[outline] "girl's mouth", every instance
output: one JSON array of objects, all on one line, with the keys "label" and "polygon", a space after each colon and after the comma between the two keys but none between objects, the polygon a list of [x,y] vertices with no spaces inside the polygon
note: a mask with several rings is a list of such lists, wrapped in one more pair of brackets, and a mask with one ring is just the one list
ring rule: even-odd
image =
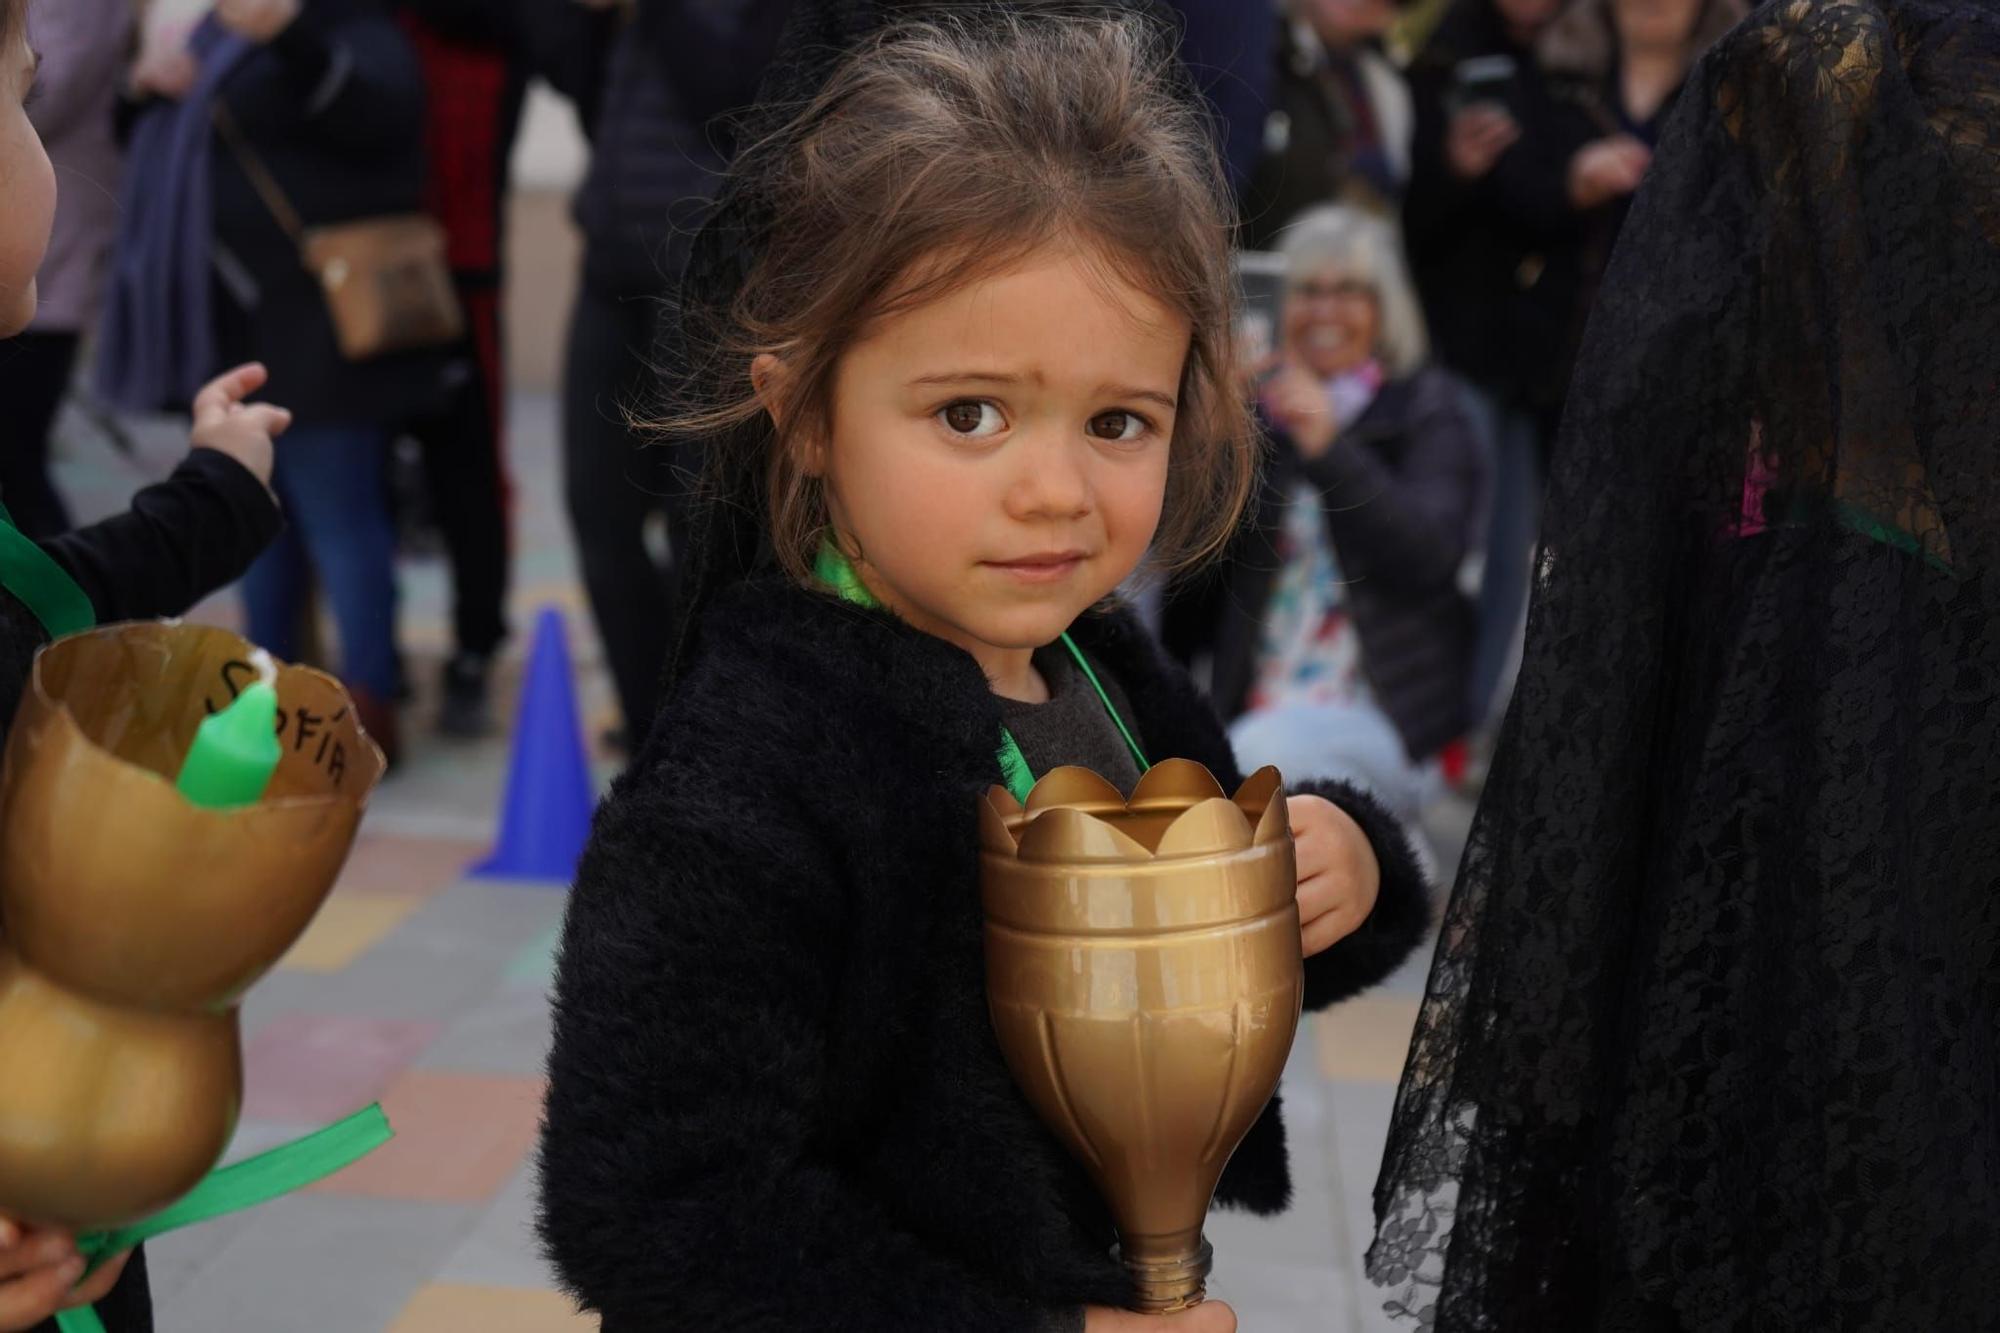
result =
[{"label": "girl's mouth", "polygon": [[1009,561],[985,561],[988,566],[1017,581],[1033,584],[1058,582],[1072,574],[1087,558],[1085,553],[1078,551],[1064,551],[1037,554]]}]

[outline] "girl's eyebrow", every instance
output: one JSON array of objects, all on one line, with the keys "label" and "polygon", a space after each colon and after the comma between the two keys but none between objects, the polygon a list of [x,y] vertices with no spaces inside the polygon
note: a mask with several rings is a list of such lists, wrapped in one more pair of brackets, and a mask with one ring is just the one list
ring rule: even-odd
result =
[{"label": "girl's eyebrow", "polygon": [[[1043,383],[1044,377],[1037,372],[1026,376],[990,371],[967,370],[944,372],[917,377],[908,382],[910,387],[936,387],[982,383],[986,384],[1013,385],[1025,382]],[[1177,410],[1178,404],[1175,396],[1157,390],[1128,385],[1109,384],[1100,386],[1096,392],[1105,397],[1148,401],[1169,411]]]}]

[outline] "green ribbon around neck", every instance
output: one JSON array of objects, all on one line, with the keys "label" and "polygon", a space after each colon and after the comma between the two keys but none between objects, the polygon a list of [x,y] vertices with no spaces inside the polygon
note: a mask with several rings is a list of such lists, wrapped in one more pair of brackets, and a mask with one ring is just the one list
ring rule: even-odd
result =
[{"label": "green ribbon around neck", "polygon": [[[179,1201],[151,1217],[123,1228],[80,1235],[77,1247],[91,1267],[158,1235],[260,1205],[331,1175],[378,1148],[394,1135],[380,1104],[374,1104],[312,1134],[210,1173]],[[107,1333],[94,1308],[86,1306],[60,1312],[56,1317],[58,1333]]]},{"label": "green ribbon around neck", "polygon": [[4,505],[0,503],[0,584],[21,601],[36,617],[52,640],[95,627],[97,615],[87,595],[69,574],[36,543],[16,528]]},{"label": "green ribbon around neck", "polygon": [[[830,538],[823,538],[815,559],[814,577],[844,600],[864,608],[881,609],[881,602],[869,591],[852,565]],[[1059,638],[1084,675],[1127,744],[1142,774],[1149,770],[1150,764],[1086,657],[1066,631]],[[997,756],[1006,787],[1015,798],[1025,804],[1036,778],[1012,734],[1003,727]]]}]

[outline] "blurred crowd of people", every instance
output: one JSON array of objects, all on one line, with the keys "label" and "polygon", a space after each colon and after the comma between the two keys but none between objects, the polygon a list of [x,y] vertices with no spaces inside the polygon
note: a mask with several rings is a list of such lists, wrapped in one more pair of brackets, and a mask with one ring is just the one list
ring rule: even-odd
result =
[{"label": "blurred crowd of people", "polygon": [[[50,429],[88,341],[88,381],[100,401],[132,411],[182,407],[218,368],[256,358],[295,417],[274,477],[290,528],[243,581],[249,634],[285,657],[330,657],[393,756],[398,702],[411,691],[397,643],[391,460],[399,438],[420,445],[427,505],[451,562],[455,640],[439,684],[447,733],[485,732],[492,661],[505,639],[510,547],[502,290],[508,167],[529,81],[544,80],[574,103],[593,153],[573,210],[585,241],[562,378],[563,482],[574,540],[629,741],[654,714],[656,677],[675,629],[675,560],[648,547],[650,524],[680,539],[689,462],[644,445],[654,337],[696,220],[731,151],[728,112],[751,102],[790,5],[781,0],[118,0],[31,0],[30,31],[44,63],[33,117],[65,182],[36,323],[0,351],[0,488],[24,532],[49,536],[70,522],[48,470]],[[1182,0],[1185,60],[1217,111],[1247,250],[1276,256],[1252,384],[1270,440],[1259,517],[1216,571],[1168,592],[1161,628],[1168,645],[1202,672],[1247,761],[1356,776],[1413,813],[1497,706],[1524,610],[1542,475],[1576,348],[1615,235],[1646,173],[1656,132],[1696,56],[1739,16],[1740,0],[1324,0]],[[355,346],[328,296],[353,267],[390,282],[410,260],[327,240],[346,223],[411,215],[434,223],[458,316],[453,335]],[[324,654],[314,631],[325,604],[339,653]]]},{"label": "blurred crowd of people", "polygon": [[1595,292],[1626,210],[1645,177],[1659,127],[1697,56],[1743,14],[1740,0],[1472,0],[1403,7],[1391,0],[1283,0],[1259,154],[1242,193],[1242,244],[1276,252],[1275,339],[1262,353],[1256,389],[1270,444],[1260,519],[1221,569],[1167,600],[1166,641],[1206,672],[1244,763],[1340,774],[1372,787],[1403,814],[1417,813],[1504,701],[1522,624],[1548,452]]}]

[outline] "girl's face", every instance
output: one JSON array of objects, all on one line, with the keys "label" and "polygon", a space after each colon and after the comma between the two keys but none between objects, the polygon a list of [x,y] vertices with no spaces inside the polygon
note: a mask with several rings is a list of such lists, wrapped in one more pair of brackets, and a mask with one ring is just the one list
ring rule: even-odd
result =
[{"label": "girl's face", "polygon": [[1115,589],[1140,564],[1160,519],[1181,377],[1191,338],[1190,321],[1075,248],[1050,246],[1003,272],[960,287],[927,305],[879,319],[845,354],[836,370],[830,439],[808,450],[808,461],[824,479],[833,521],[869,590],[913,625],[968,650],[997,683],[1026,669],[1026,654],[1055,640],[1079,614]]},{"label": "girl's face", "polygon": [[1380,325],[1380,306],[1373,285],[1337,267],[1314,270],[1288,288],[1284,309],[1287,354],[1319,378],[1325,379],[1356,369],[1377,353]]},{"label": "girl's face", "polygon": [[22,31],[0,39],[0,337],[10,337],[24,329],[35,314],[37,295],[35,279],[53,227],[55,192],[54,172],[40,140],[26,114],[25,101],[33,85],[37,61]]}]

